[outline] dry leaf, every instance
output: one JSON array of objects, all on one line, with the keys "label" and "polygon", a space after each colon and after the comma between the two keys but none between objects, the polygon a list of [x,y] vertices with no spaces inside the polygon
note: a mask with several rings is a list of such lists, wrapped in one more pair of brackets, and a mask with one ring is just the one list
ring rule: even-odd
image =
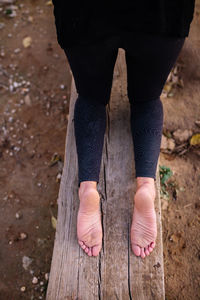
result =
[{"label": "dry leaf", "polygon": [[32,41],[32,38],[28,36],[29,37],[25,37],[23,40],[23,42],[22,42],[24,47],[26,48],[30,46]]},{"label": "dry leaf", "polygon": [[195,134],[191,137],[190,141],[190,145],[200,145],[200,134],[198,133],[196,134]]},{"label": "dry leaf", "polygon": [[56,230],[57,220],[53,215],[51,218],[52,227]]}]

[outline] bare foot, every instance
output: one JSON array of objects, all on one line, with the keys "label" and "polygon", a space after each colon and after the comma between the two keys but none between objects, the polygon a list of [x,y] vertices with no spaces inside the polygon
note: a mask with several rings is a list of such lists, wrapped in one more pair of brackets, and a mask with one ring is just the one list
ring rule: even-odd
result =
[{"label": "bare foot", "polygon": [[140,256],[144,258],[150,254],[155,246],[155,242],[157,234],[156,214],[154,207],[155,193],[154,178],[147,178],[143,180],[138,180],[138,184],[136,192],[134,199],[135,204],[134,205],[134,209],[132,222],[131,229],[131,240],[132,250],[136,256]]},{"label": "bare foot", "polygon": [[77,219],[77,232],[78,242],[82,249],[90,256],[98,256],[102,246],[102,229],[101,218],[100,205],[99,207],[100,201],[100,197],[96,187],[96,182],[92,181],[84,181],[80,183],[79,194],[80,204]]}]

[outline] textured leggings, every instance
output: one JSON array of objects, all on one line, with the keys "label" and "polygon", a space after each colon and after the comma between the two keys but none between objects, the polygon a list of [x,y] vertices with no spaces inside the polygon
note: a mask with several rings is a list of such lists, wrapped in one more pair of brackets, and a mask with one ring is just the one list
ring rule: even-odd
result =
[{"label": "textured leggings", "polygon": [[180,51],[186,38],[169,37],[157,35],[145,34],[134,34],[128,33],[113,36],[92,44],[75,46],[64,49],[66,55],[74,77],[78,98],[76,99],[74,111],[74,123],[76,146],[78,158],[78,187],[82,181],[94,181],[99,182],[99,177],[106,124],[106,106],[109,102],[112,85],[113,75],[114,68],[118,53],[118,48],[124,48],[125,54],[127,69],[127,93],[130,105],[130,122],[134,148],[134,153],[136,177],[150,177],[156,179],[156,171],[160,148],[163,124],[163,106],[160,97],[163,88],[169,74],[176,61]]}]

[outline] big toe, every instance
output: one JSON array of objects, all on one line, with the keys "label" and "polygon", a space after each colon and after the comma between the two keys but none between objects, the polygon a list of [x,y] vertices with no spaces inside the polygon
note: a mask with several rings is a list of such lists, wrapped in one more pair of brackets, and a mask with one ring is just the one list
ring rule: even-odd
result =
[{"label": "big toe", "polygon": [[136,256],[140,256],[141,252],[141,248],[137,245],[136,244],[132,244],[132,249],[133,251]]},{"label": "big toe", "polygon": [[100,245],[96,245],[92,247],[92,255],[94,256],[98,256],[99,253],[101,249],[101,243]]}]

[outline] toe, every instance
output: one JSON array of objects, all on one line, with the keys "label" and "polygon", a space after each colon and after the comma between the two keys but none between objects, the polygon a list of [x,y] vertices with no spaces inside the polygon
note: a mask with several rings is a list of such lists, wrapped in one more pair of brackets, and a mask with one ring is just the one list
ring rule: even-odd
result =
[{"label": "toe", "polygon": [[86,253],[90,256],[92,256],[92,250],[90,246],[88,253]]},{"label": "toe", "polygon": [[94,256],[98,256],[99,253],[101,249],[101,244],[99,245],[93,246],[92,249],[92,255]]},{"label": "toe", "polygon": [[144,248],[145,255],[149,256],[148,255],[150,254],[148,248],[148,246]]},{"label": "toe", "polygon": [[154,250],[153,249],[149,244],[148,249],[148,250],[150,253]]},{"label": "toe", "polygon": [[137,245],[136,244],[132,244],[132,250],[136,256],[140,256],[141,252],[141,248]]},{"label": "toe", "polygon": [[79,245],[82,246],[84,244],[83,241],[79,240],[78,241]]},{"label": "toe", "polygon": [[81,247],[84,251],[86,247],[86,246],[84,243]]},{"label": "toe", "polygon": [[141,257],[144,258],[145,258],[145,255],[144,248],[141,248]]},{"label": "toe", "polygon": [[151,248],[154,248],[155,246],[155,242],[152,242],[150,245]]},{"label": "toe", "polygon": [[89,251],[89,250],[86,246],[85,251],[87,254]]}]

